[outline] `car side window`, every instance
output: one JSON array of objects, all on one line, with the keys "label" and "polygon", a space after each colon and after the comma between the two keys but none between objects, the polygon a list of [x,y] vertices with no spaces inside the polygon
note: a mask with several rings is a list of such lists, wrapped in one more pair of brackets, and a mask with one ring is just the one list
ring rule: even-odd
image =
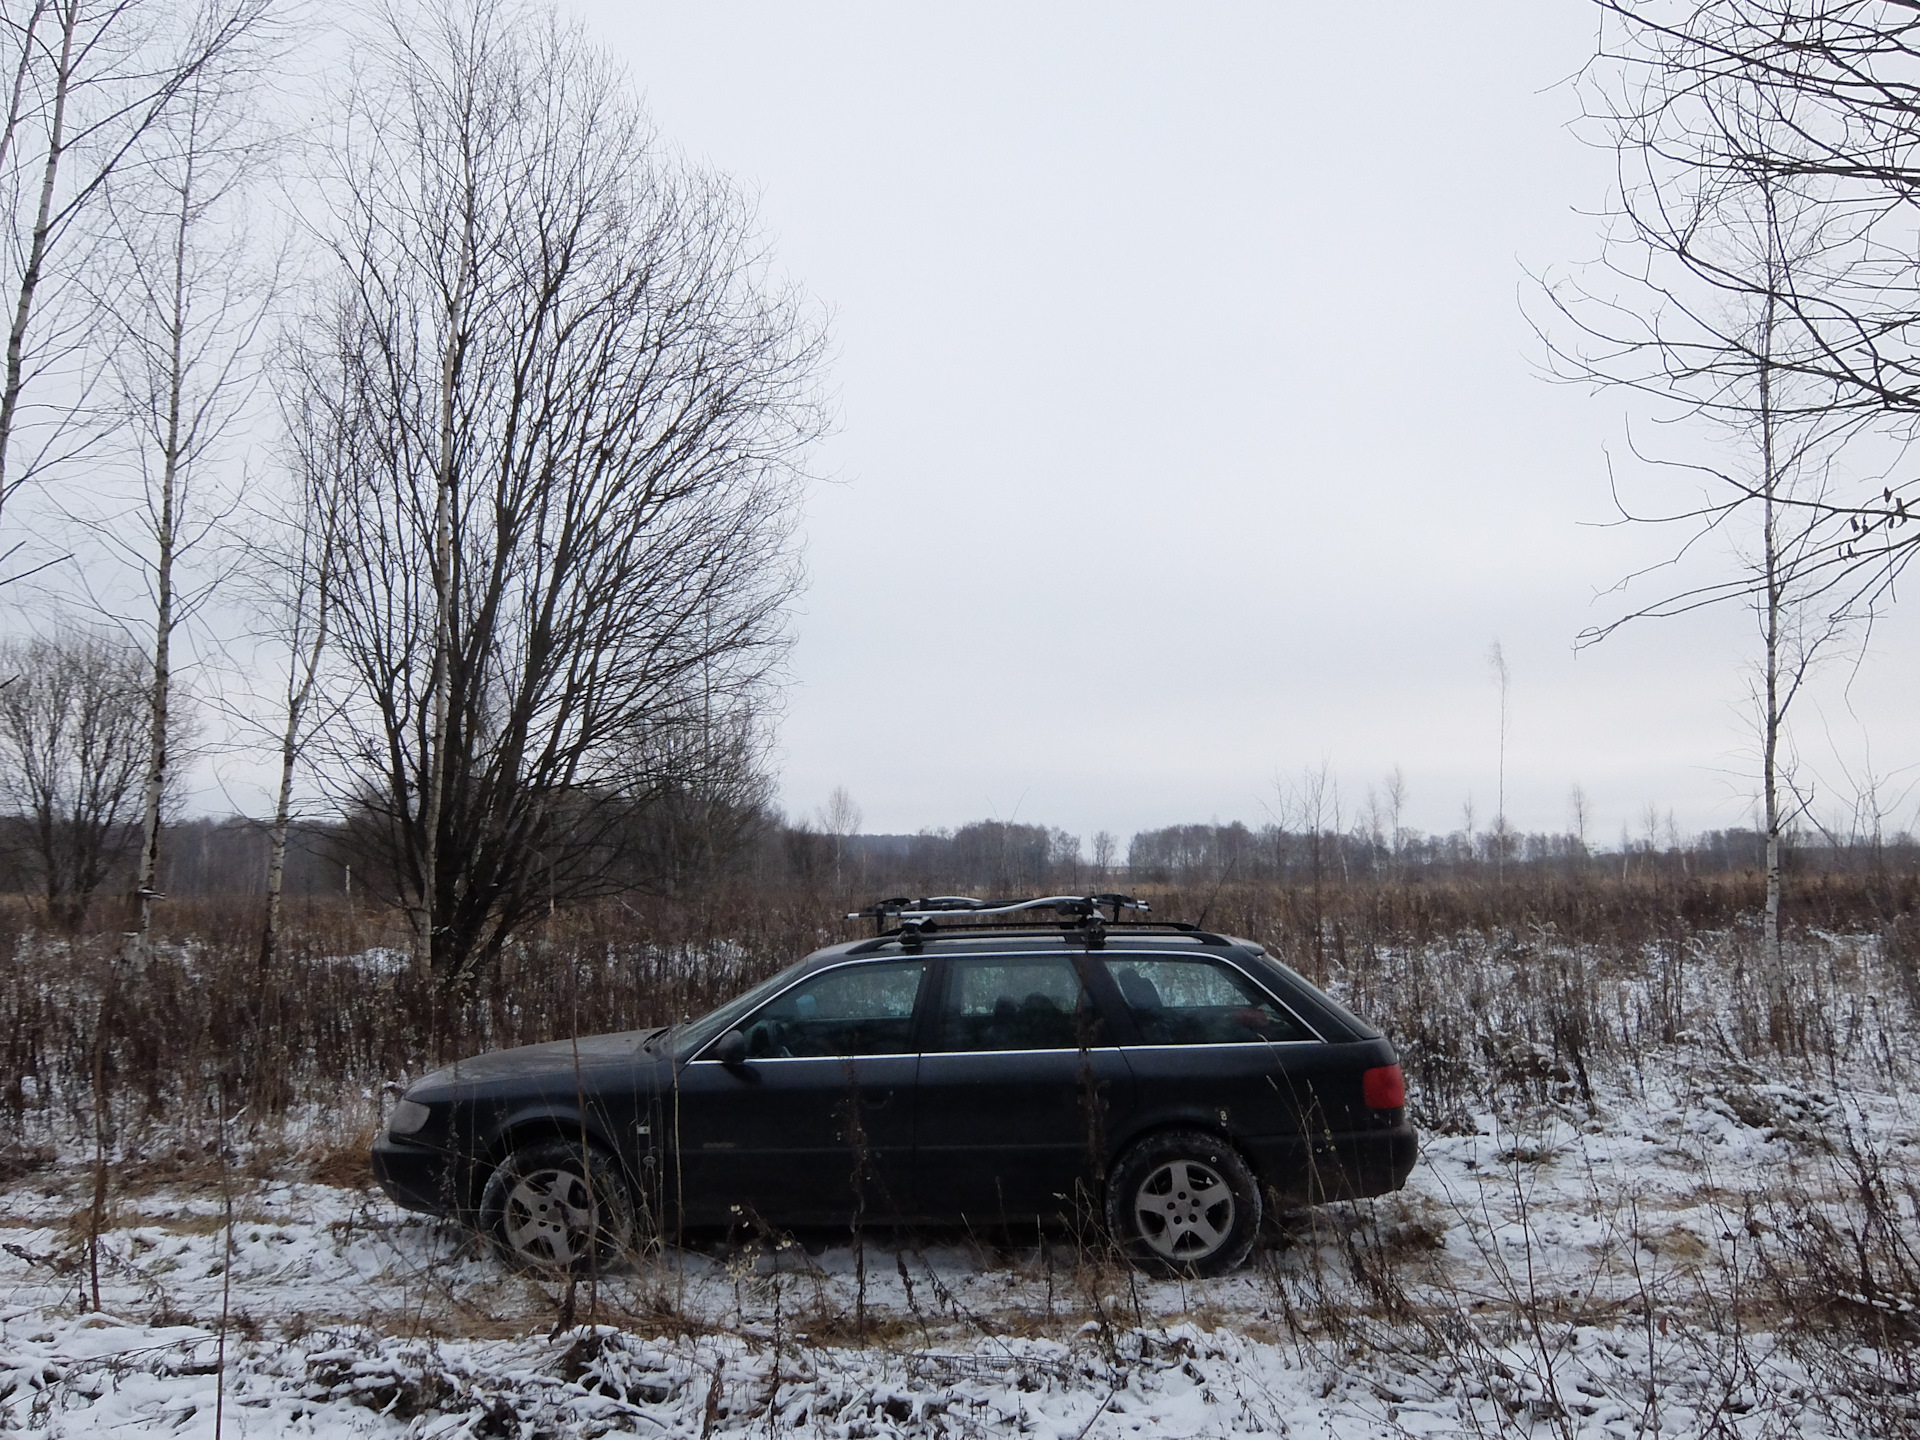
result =
[{"label": "car side window", "polygon": [[1222,964],[1199,957],[1134,957],[1108,959],[1105,963],[1132,1016],[1143,1043],[1154,1045],[1265,1043],[1313,1039],[1309,1031],[1244,976]]},{"label": "car side window", "polygon": [[743,1022],[748,1058],[845,1057],[913,1053],[912,1025],[917,996],[927,968],[924,960],[843,966],[798,983]]},{"label": "car side window", "polygon": [[1077,1049],[1086,1045],[1107,1043],[1072,961],[1064,956],[1000,956],[951,959],[937,1045],[947,1052]]}]

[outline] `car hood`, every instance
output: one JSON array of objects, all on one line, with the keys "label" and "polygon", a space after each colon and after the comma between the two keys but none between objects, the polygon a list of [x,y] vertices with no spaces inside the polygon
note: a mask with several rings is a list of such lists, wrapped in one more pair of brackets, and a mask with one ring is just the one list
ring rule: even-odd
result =
[{"label": "car hood", "polygon": [[610,1033],[484,1052],[428,1074],[409,1090],[409,1095],[443,1092],[473,1084],[565,1075],[617,1066],[630,1066],[644,1058],[643,1044],[663,1031],[659,1028]]}]

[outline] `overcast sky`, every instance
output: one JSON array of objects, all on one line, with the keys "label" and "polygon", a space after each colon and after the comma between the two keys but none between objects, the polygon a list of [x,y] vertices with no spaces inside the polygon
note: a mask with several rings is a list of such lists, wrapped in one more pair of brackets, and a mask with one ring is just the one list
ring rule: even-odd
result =
[{"label": "overcast sky", "polygon": [[[1599,844],[1671,813],[1682,832],[1751,823],[1757,771],[1749,697],[1755,620],[1739,609],[1634,625],[1577,654],[1575,636],[1680,583],[1669,570],[1620,593],[1620,578],[1668,556],[1684,534],[1617,523],[1608,472],[1637,508],[1683,507],[1694,495],[1632,457],[1627,434],[1672,454],[1701,442],[1652,427],[1625,399],[1544,381],[1537,276],[1566,277],[1597,254],[1612,160],[1576,136],[1572,76],[1592,54],[1594,18],[1582,0],[1453,6],[869,5],[568,0],[633,75],[670,150],[732,177],[756,202],[774,264],[830,315],[835,433],[819,447],[805,527],[808,570],[777,757],[787,812],[810,816],[844,785],[876,833],[1003,819],[1118,834],[1184,821],[1279,820],[1304,769],[1328,766],[1350,823],[1396,765],[1411,797],[1405,823],[1437,833],[1493,822],[1501,786],[1500,703],[1487,652],[1498,641],[1511,674],[1505,810],[1521,830],[1566,829],[1572,786],[1585,788]],[[1799,782],[1831,817],[1876,779],[1897,827],[1915,825],[1920,614],[1881,621],[1865,654],[1836,657],[1798,707]],[[254,735],[213,744],[189,785],[192,811],[264,813],[271,769]],[[1687,580],[1730,574],[1737,561],[1719,540],[1696,550]]]},{"label": "overcast sky", "polygon": [[[1270,819],[1282,783],[1326,760],[1352,806],[1397,763],[1422,829],[1457,829],[1469,796],[1486,824],[1499,788],[1498,698],[1486,654],[1498,639],[1512,672],[1506,809],[1526,829],[1563,829],[1572,785],[1586,787],[1606,841],[1654,805],[1688,830],[1748,822],[1755,788],[1745,693],[1754,622],[1740,611],[1638,626],[1576,656],[1574,636],[1623,607],[1607,590],[1679,537],[1610,527],[1607,453],[1640,497],[1663,495],[1626,455],[1627,401],[1547,383],[1526,314],[1529,277],[1594,256],[1611,165],[1574,135],[1570,77],[1592,50],[1594,19],[1581,3],[1374,7],[575,3],[633,72],[668,143],[754,193],[779,265],[831,311],[839,420],[806,521],[810,573],[781,744],[783,803],[807,814],[844,784],[877,832],[1000,818],[1119,832],[1185,820]],[[1915,760],[1911,624],[1894,617],[1861,667],[1835,666],[1801,716],[1805,774],[1835,800],[1869,767],[1884,774]]]}]

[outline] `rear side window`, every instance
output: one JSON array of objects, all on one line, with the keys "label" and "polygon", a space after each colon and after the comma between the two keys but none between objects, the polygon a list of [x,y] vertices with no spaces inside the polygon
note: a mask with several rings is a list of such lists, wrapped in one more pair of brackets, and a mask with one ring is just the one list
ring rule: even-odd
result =
[{"label": "rear side window", "polygon": [[1104,961],[1132,1016],[1143,1043],[1151,1045],[1266,1043],[1313,1039],[1312,1035],[1290,1014],[1238,972],[1213,960],[1195,957],[1118,957]]},{"label": "rear side window", "polygon": [[852,965],[830,970],[792,987],[743,1025],[750,1058],[838,1057],[912,1053],[912,1024],[917,995],[927,966],[923,960],[882,964]]},{"label": "rear side window", "polygon": [[1072,961],[1062,956],[997,956],[950,959],[946,998],[939,1028],[938,1048],[947,1052],[1075,1049],[1105,1042]]},{"label": "rear side window", "polygon": [[1279,962],[1269,955],[1262,954],[1261,960],[1284,977],[1282,992],[1287,993],[1288,984],[1310,995],[1309,1009],[1316,1007],[1328,1011],[1336,1022],[1347,1027],[1351,1038],[1374,1039],[1384,1038],[1379,1028],[1355,1013],[1287,966]]}]

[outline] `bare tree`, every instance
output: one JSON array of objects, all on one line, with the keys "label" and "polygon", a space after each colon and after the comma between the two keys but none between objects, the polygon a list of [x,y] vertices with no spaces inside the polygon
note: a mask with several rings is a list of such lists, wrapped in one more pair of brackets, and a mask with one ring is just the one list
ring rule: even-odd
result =
[{"label": "bare tree", "polygon": [[1509,826],[1505,809],[1505,764],[1509,727],[1509,706],[1510,672],[1501,643],[1496,639],[1490,644],[1487,656],[1490,672],[1498,692],[1498,754],[1496,808],[1493,824],[1493,843],[1497,879],[1504,877],[1504,859],[1511,844]]},{"label": "bare tree", "polygon": [[169,751],[178,633],[213,598],[228,567],[211,559],[238,500],[239,476],[231,442],[246,421],[260,372],[257,342],[273,293],[271,270],[257,262],[254,237],[246,218],[249,186],[265,150],[247,114],[250,48],[236,43],[181,85],[170,110],[147,129],[130,163],[105,193],[114,283],[100,298],[113,385],[139,491],[130,509],[91,518],[90,529],[104,548],[142,581],[141,613],[121,616],[132,633],[145,633],[151,665],[149,755],[144,782],[135,933],[143,944],[151,928],[160,858],[162,801],[178,758]]},{"label": "bare tree", "polygon": [[821,827],[824,833],[848,839],[858,833],[865,817],[861,808],[844,786],[836,786],[831,792],[827,803],[820,812]]},{"label": "bare tree", "polygon": [[1112,832],[1103,829],[1096,832],[1093,838],[1092,861],[1097,882],[1102,884],[1111,882],[1111,872],[1117,861],[1118,848],[1117,839]]},{"label": "bare tree", "polygon": [[1052,888],[1067,887],[1078,891],[1082,885],[1082,857],[1080,836],[1054,828],[1050,833],[1047,859],[1049,871],[1047,883]]},{"label": "bare tree", "polygon": [[1776,276],[1758,314],[1751,437],[1757,448],[1757,472],[1752,479],[1759,499],[1759,548],[1749,565],[1761,587],[1753,602],[1763,647],[1755,692],[1762,770],[1761,804],[1765,842],[1766,887],[1764,921],[1770,1009],[1776,1042],[1789,1001],[1780,927],[1783,887],[1782,844],[1790,816],[1783,802],[1790,711],[1820,651],[1845,633],[1848,615],[1818,609],[1823,584],[1816,565],[1824,534],[1790,507],[1798,497],[1824,495],[1824,466],[1815,448],[1818,434],[1791,433],[1781,418],[1781,379],[1770,362],[1779,310],[1771,292],[1785,288],[1787,261],[1779,252],[1777,223],[1768,223],[1769,249],[1761,262]]},{"label": "bare tree", "polygon": [[[1780,423],[1818,423],[1830,438],[1864,430],[1903,447],[1920,433],[1920,270],[1912,237],[1920,221],[1920,137],[1911,78],[1920,60],[1920,33],[1912,3],[1866,4],[1851,0],[1596,0],[1604,19],[1599,54],[1586,79],[1591,111],[1622,158],[1620,220],[1647,249],[1669,261],[1667,281],[1630,266],[1622,274],[1631,283],[1654,279],[1662,292],[1663,341],[1679,369],[1754,368],[1755,313],[1770,304],[1766,365],[1797,398],[1775,414]],[[1832,522],[1800,556],[1797,570],[1838,612],[1890,598],[1894,582],[1920,548],[1920,480],[1886,483],[1882,466],[1871,466],[1848,487],[1771,499],[1809,529],[1817,519]],[[1789,283],[1777,284],[1744,253],[1713,244],[1714,214],[1723,197],[1759,190],[1807,218],[1798,239],[1816,241],[1791,257]],[[1696,603],[1763,593],[1765,583],[1750,574],[1682,597]],[[1751,478],[1714,503],[1722,511],[1767,503],[1760,484]]]},{"label": "bare tree", "polygon": [[1298,786],[1285,784],[1276,777],[1277,820],[1281,830],[1298,829],[1307,841],[1313,922],[1316,974],[1326,974],[1324,885],[1327,878],[1327,845],[1330,840],[1344,865],[1344,848],[1341,844],[1337,777],[1332,772],[1330,760],[1324,759],[1316,766],[1304,766]]},{"label": "bare tree", "polygon": [[1366,849],[1370,868],[1377,874],[1380,867],[1380,861],[1387,851],[1386,821],[1380,798],[1373,786],[1368,784],[1365,794],[1365,798],[1355,832],[1356,837]]},{"label": "bare tree", "polygon": [[[683,731],[674,741],[686,752],[678,757],[658,757],[652,764],[657,781],[648,792],[615,809],[620,821],[607,842],[618,861],[601,876],[574,874],[566,878],[567,894],[609,883],[629,888],[684,895],[692,888],[726,875],[747,858],[754,843],[777,824],[771,808],[774,784],[767,761],[765,719],[751,707],[729,708]],[[556,875],[546,890],[550,910],[562,892]]]},{"label": "bare tree", "polygon": [[8,316],[4,371],[0,373],[0,507],[51,465],[72,457],[89,442],[88,401],[97,367],[95,308],[101,281],[100,230],[92,222],[111,187],[128,169],[142,163],[142,148],[208,68],[265,27],[272,0],[21,0],[0,14],[7,50],[9,97],[0,139],[0,199],[6,232],[3,304]]},{"label": "bare tree", "polygon": [[1396,877],[1399,872],[1408,836],[1404,823],[1404,818],[1408,795],[1408,789],[1402,769],[1397,763],[1385,779],[1386,807],[1390,833],[1390,843]]},{"label": "bare tree", "polygon": [[263,518],[267,533],[255,549],[265,619],[287,654],[276,745],[279,764],[265,881],[267,903],[261,939],[260,966],[263,973],[272,967],[280,936],[285,867],[298,769],[329,708],[322,686],[327,661],[346,508],[364,484],[354,467],[365,457],[363,439],[350,429],[355,414],[349,372],[357,347],[351,307],[309,317],[319,321],[302,341],[290,345],[280,374],[282,419],[294,492],[289,510]]},{"label": "bare tree", "polygon": [[707,748],[698,739],[757,719],[784,643],[783,610],[798,577],[788,549],[802,452],[823,423],[813,392],[821,342],[799,298],[770,281],[744,205],[725,182],[673,165],[654,150],[646,120],[607,61],[550,13],[481,0],[450,0],[388,11],[362,54],[333,147],[337,204],[328,239],[356,317],[349,368],[351,428],[368,449],[362,486],[345,512],[334,612],[338,656],[357,684],[344,731],[366,835],[380,846],[415,923],[421,961],[449,985],[476,973],[535,906],[594,885],[608,872],[607,842],[631,806],[680,783]]},{"label": "bare tree", "polygon": [[84,923],[94,895],[136,848],[139,783],[147,753],[145,666],[139,651],[116,640],[74,632],[7,645],[0,653],[0,668],[11,679],[0,691],[0,789],[19,829],[15,853],[39,884],[51,923],[72,932]]},{"label": "bare tree", "polygon": [[[1855,572],[1836,558],[1851,545],[1832,500],[1836,463],[1867,434],[1874,416],[1830,362],[1864,303],[1866,277],[1880,268],[1873,257],[1872,218],[1839,201],[1818,159],[1819,118],[1799,94],[1747,68],[1698,68],[1674,40],[1647,41],[1640,64],[1605,97],[1610,136],[1622,159],[1619,222],[1605,270],[1607,292],[1564,288],[1555,301],[1577,325],[1581,344],[1554,346],[1561,372],[1582,381],[1625,386],[1667,402],[1668,418],[1692,421],[1720,439],[1732,459],[1655,461],[1708,488],[1705,498],[1644,519],[1682,527],[1681,557],[1705,537],[1727,537],[1742,563],[1731,577],[1680,586],[1581,637],[1591,643],[1633,618],[1676,615],[1729,600],[1752,605],[1760,631],[1755,697],[1767,882],[1764,916],[1769,996],[1777,1017],[1788,1002],[1779,928],[1783,835],[1791,819],[1784,772],[1790,710],[1821,651],[1843,637],[1877,582],[1851,583]],[[1682,103],[1672,88],[1698,84]],[[1649,811],[1648,850],[1657,845]]]},{"label": "bare tree", "polygon": [[864,817],[861,809],[844,786],[835,786],[826,805],[819,813],[819,825],[822,832],[833,839],[835,886],[842,884],[845,846],[850,839],[857,835]]}]

